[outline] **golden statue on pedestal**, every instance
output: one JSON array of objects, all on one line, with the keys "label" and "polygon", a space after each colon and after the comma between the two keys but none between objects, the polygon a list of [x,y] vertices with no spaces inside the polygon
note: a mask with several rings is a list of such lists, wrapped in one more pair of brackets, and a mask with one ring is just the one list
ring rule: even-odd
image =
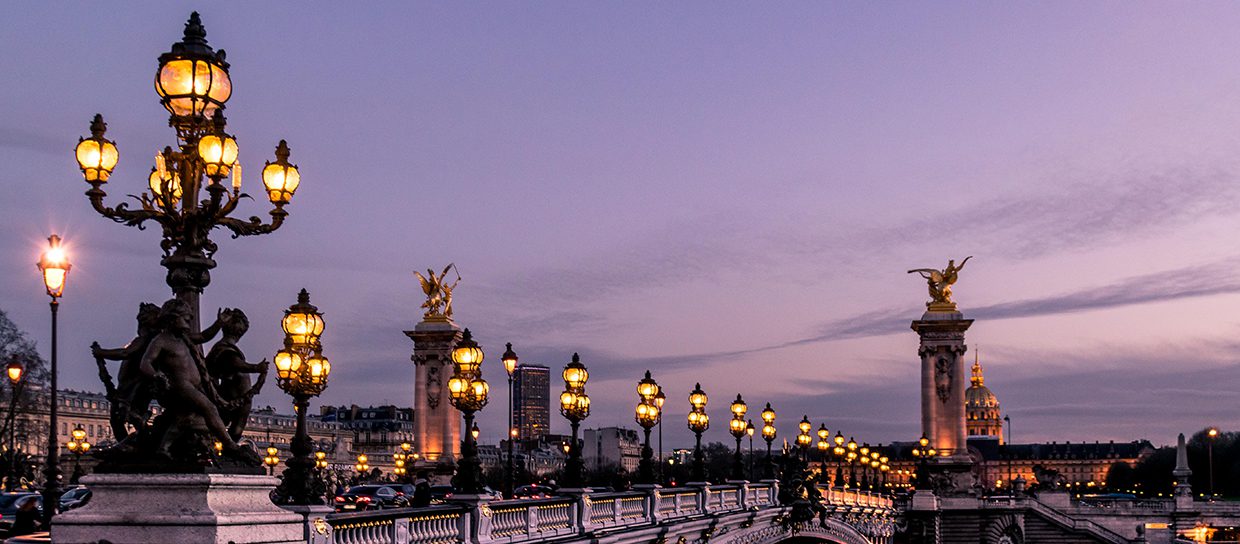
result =
[{"label": "golden statue on pedestal", "polygon": [[926,268],[909,270],[908,273],[918,273],[928,281],[928,289],[931,299],[926,305],[930,311],[956,311],[956,305],[952,297],[952,286],[957,281],[958,273],[972,256],[968,256],[957,266],[954,259],[950,260],[946,268],[941,270],[930,268]]},{"label": "golden statue on pedestal", "polygon": [[418,272],[414,271],[420,282],[423,291],[427,298],[420,307],[427,309],[423,319],[442,321],[452,316],[452,292],[461,279],[458,269],[456,280],[449,286],[446,281],[446,277],[449,271],[455,269],[454,263],[449,263],[437,277],[432,268],[428,270],[428,275],[424,276]]}]

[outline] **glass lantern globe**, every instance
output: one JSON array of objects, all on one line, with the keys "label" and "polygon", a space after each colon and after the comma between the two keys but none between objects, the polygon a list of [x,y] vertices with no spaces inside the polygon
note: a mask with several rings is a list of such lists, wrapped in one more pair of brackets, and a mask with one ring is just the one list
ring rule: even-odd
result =
[{"label": "glass lantern globe", "polygon": [[799,430],[803,434],[807,434],[812,430],[812,425],[808,419],[806,414],[798,425]]},{"label": "glass lantern globe", "polygon": [[639,381],[637,387],[637,392],[640,398],[646,401],[652,400],[660,391],[658,384],[652,379],[652,375],[648,369],[645,373],[644,378]]},{"label": "glass lantern globe", "polygon": [[761,413],[761,417],[765,424],[772,424],[775,420],[776,416],[776,412],[772,408],[769,402],[767,402],[765,408]]},{"label": "glass lantern globe", "polygon": [[269,200],[278,207],[288,204],[300,183],[300,175],[297,166],[288,162],[290,151],[285,140],[281,140],[276,149],[277,160],[273,162],[266,162],[261,174],[264,186],[268,193]]},{"label": "glass lantern globe", "polygon": [[6,375],[12,384],[16,384],[20,382],[24,373],[24,366],[18,361],[16,355],[12,358],[5,368]]},{"label": "glass lantern globe", "polygon": [[54,234],[48,237],[50,247],[42,253],[37,265],[42,275],[47,294],[54,299],[62,297],[66,279],[71,267],[64,249],[61,245],[61,238]]},{"label": "glass lantern globe", "polygon": [[206,34],[198,14],[194,11],[186,24],[182,41],[174,44],[170,51],[160,56],[154,84],[163,105],[175,117],[181,118],[211,115],[226,104],[231,95],[231,82],[228,72],[229,66],[222,51],[217,53],[205,41]]},{"label": "glass lantern globe", "polygon": [[579,353],[574,353],[570,362],[566,366],[562,374],[562,376],[568,388],[574,390],[580,390],[588,381],[589,374],[585,366],[580,361]]},{"label": "glass lantern globe", "polygon": [[236,163],[238,156],[238,147],[235,139],[223,131],[224,117],[222,112],[215,115],[216,132],[203,137],[199,140],[197,148],[199,156],[205,166],[205,175],[217,180],[228,175],[232,166]]},{"label": "glass lantern globe", "polygon": [[152,167],[151,172],[148,177],[148,185],[155,200],[161,205],[174,206],[181,198],[183,189],[181,185],[181,179],[178,173],[166,171],[162,177],[159,173],[156,168]]},{"label": "glass lantern globe", "polygon": [[485,355],[483,351],[477,343],[473,340],[471,331],[468,328],[463,331],[462,339],[458,341],[451,354],[452,361],[456,366],[457,372],[464,376],[474,377],[478,375],[481,363],[483,362]]},{"label": "glass lantern globe", "polygon": [[518,365],[519,358],[512,349],[512,343],[506,343],[506,350],[501,357],[504,368],[509,377],[512,377]]},{"label": "glass lantern globe", "polygon": [[708,397],[701,388],[700,383],[697,383],[694,390],[689,394],[689,401],[693,409],[699,411],[704,409],[708,402]]},{"label": "glass lantern globe", "polygon": [[308,290],[302,289],[298,295],[297,303],[291,306],[285,311],[285,315],[282,321],[282,327],[288,339],[294,347],[313,348],[319,346],[319,339],[324,329],[325,325],[322,315],[314,305],[310,304]]},{"label": "glass lantern globe", "polygon": [[817,432],[819,439],[823,441],[827,441],[830,437],[829,430],[825,426],[825,424],[821,424]]},{"label": "glass lantern globe", "polygon": [[100,114],[96,114],[90,126],[92,134],[90,138],[79,138],[79,142],[75,149],[75,157],[83,174],[85,181],[95,184],[105,183],[108,179],[118,160],[119,156],[115,143],[103,137],[107,127]]},{"label": "glass lantern globe", "polygon": [[741,418],[747,413],[747,405],[743,400],[741,395],[738,393],[735,401],[731,404],[730,409],[734,417]]}]

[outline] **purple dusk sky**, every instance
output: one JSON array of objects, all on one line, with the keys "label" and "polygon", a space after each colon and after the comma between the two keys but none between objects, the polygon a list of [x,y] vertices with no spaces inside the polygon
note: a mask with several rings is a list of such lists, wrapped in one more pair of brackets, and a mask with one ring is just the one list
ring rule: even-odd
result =
[{"label": "purple dusk sky", "polygon": [[[753,407],[773,402],[785,437],[802,415],[870,443],[912,439],[919,435],[916,336],[907,325],[923,311],[925,283],[904,271],[974,254],[954,291],[964,312],[977,320],[967,336],[1021,441],[1150,439],[1158,444],[1211,424],[1232,430],[1240,388],[1240,163],[1240,6],[1229,3],[784,3],[246,3],[28,3],[8,6],[0,28],[0,156],[5,178],[0,206],[0,306],[48,352],[48,312],[33,263],[51,231],[65,237],[74,261],[61,311],[62,385],[99,391],[88,344],[120,345],[132,338],[137,304],[168,298],[156,232],[115,225],[91,211],[71,151],[95,112],[103,113],[122,156],[108,187],[110,203],[143,190],[154,152],[175,140],[151,85],[157,56],[178,40],[190,10],[200,9],[211,45],[228,50],[234,87],[227,114],[252,191],[279,138],[287,138],[303,177],[284,228],[270,235],[233,241],[217,230],[219,266],[203,299],[204,316],[221,307],[242,307],[253,323],[241,346],[257,361],[279,348],[278,318],[303,286],[326,315],[325,351],[335,365],[322,403],[412,403],[411,327],[419,320],[421,295],[412,271],[456,262],[464,278],[453,299],[458,322],[473,329],[485,349],[494,402],[480,417],[486,442],[503,435],[505,384],[498,357],[509,340],[525,361],[560,369],[577,350],[591,370],[592,426],[633,425],[634,383],[648,367],[669,393],[667,447],[688,445],[685,397],[697,380],[711,396],[709,440],[726,441],[726,403],[740,391]],[[287,398],[270,384],[259,401],[289,411]],[[266,215],[262,198],[242,205],[244,215]]]}]

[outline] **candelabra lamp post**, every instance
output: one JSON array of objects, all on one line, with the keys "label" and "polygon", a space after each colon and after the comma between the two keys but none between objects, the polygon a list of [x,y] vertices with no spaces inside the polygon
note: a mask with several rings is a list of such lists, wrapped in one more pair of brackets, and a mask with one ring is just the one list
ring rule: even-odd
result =
[{"label": "candelabra lamp post", "polygon": [[394,463],[393,473],[397,482],[403,483],[406,481],[407,469],[406,465],[408,456],[399,448],[393,453],[393,465]]},{"label": "candelabra lamp post", "polygon": [[590,412],[590,399],[584,388],[590,374],[580,360],[579,354],[574,353],[571,360],[565,367],[562,374],[565,385],[565,389],[560,396],[560,412],[571,424],[571,442],[566,445],[565,480],[565,487],[572,489],[583,489],[583,466],[580,441],[578,437],[580,422],[587,418]]},{"label": "candelabra lamp post", "polygon": [[732,417],[729,423],[729,431],[735,439],[736,445],[733,458],[732,469],[732,480],[745,480],[745,475],[742,452],[741,451],[742,439],[745,435],[747,422],[744,417],[748,408],[739,392],[737,396],[730,406]]},{"label": "candelabra lamp post", "polygon": [[275,494],[278,504],[305,506],[322,504],[326,491],[325,486],[315,469],[313,441],[309,435],[307,427],[307,415],[309,400],[318,395],[327,387],[331,366],[330,362],[322,353],[321,338],[325,325],[322,315],[311,302],[308,291],[302,288],[298,295],[297,302],[286,310],[281,323],[285,335],[284,348],[277,352],[274,359],[277,375],[277,386],[293,398],[294,409],[297,415],[295,433],[290,443],[290,456],[286,463],[283,479]]},{"label": "candelabra lamp post", "polygon": [[80,462],[81,456],[89,451],[92,445],[87,438],[87,432],[78,424],[71,433],[71,440],[65,444],[67,448],[74,456],[74,469],[69,483],[76,485],[83,474],[83,472]]},{"label": "candelabra lamp post", "polygon": [[489,400],[489,384],[482,378],[481,367],[485,354],[478,344],[473,340],[471,330],[465,329],[462,338],[451,353],[454,366],[454,374],[448,381],[448,388],[451,404],[463,413],[466,434],[462,441],[461,458],[453,483],[460,493],[466,495],[480,495],[483,491],[483,486],[480,461],[478,457],[474,418],[476,412],[484,408]]},{"label": "candelabra lamp post", "polygon": [[856,487],[859,489],[869,489],[869,481],[866,476],[868,472],[869,464],[869,446],[868,442],[864,442],[861,446],[861,450],[858,451],[859,456],[857,458],[857,465],[861,465],[861,486]]},{"label": "candelabra lamp post", "polygon": [[512,499],[515,486],[514,446],[518,433],[514,426],[513,415],[515,410],[514,399],[514,375],[519,363],[519,358],[512,348],[512,343],[506,343],[506,352],[500,357],[508,377],[508,426],[507,457],[505,469],[505,475],[504,498]]},{"label": "candelabra lamp post", "polygon": [[657,424],[658,430],[658,479],[660,483],[667,483],[664,474],[663,442],[662,421],[662,413],[664,405],[666,401],[666,396],[661,386],[654,399],[655,405],[659,411],[659,419]]},{"label": "candelabra lamp post", "polygon": [[[57,323],[59,299],[63,294],[68,273],[71,267],[59,236],[54,234],[49,237],[49,247],[41,256],[37,264],[41,274],[46,292],[50,296],[51,324],[49,417],[48,450],[44,472],[46,478],[43,493],[43,504],[54,505],[58,504],[60,494],[58,481],[60,476],[59,463],[58,424],[58,368],[57,345],[58,334]],[[50,506],[43,509],[43,522],[45,527],[49,527],[57,509]]]},{"label": "candelabra lamp post", "polygon": [[362,485],[369,474],[370,470],[369,460],[367,455],[363,453],[356,456],[355,470],[358,474],[358,483]]},{"label": "candelabra lamp post", "polygon": [[830,436],[829,431],[823,423],[817,431],[818,439],[816,445],[819,453],[820,463],[820,467],[818,479],[819,483],[829,485],[830,481],[827,466],[827,461],[830,454]]},{"label": "candelabra lamp post", "polygon": [[930,440],[923,434],[919,439],[917,445],[913,447],[911,453],[917,460],[917,468],[914,477],[914,488],[923,488],[927,478],[926,472],[927,460],[937,454],[936,450],[929,446]]},{"label": "candelabra lamp post", "polygon": [[635,410],[635,421],[643,428],[644,438],[638,470],[639,483],[649,485],[655,483],[653,451],[650,445],[651,429],[661,421],[661,411],[656,402],[656,398],[661,389],[648,370],[647,370],[643,379],[638,382],[637,391],[639,398]]},{"label": "candelabra lamp post", "polygon": [[753,461],[754,457],[753,446],[753,437],[756,431],[756,429],[753,423],[752,419],[747,421],[745,432],[748,438],[749,456],[747,470],[748,476],[751,481],[754,477],[753,470]]},{"label": "candelabra lamp post", "polygon": [[15,488],[14,483],[17,479],[19,473],[17,469],[18,458],[15,446],[15,428],[16,424],[15,417],[16,403],[21,394],[23,387],[24,366],[19,361],[15,353],[5,368],[6,374],[11,386],[11,394],[10,403],[5,426],[8,430],[8,458],[4,489],[7,492],[12,492]]},{"label": "candelabra lamp post", "polygon": [[837,430],[837,433],[833,439],[834,446],[832,452],[833,453],[836,467],[833,483],[834,487],[846,487],[846,483],[844,480],[842,469],[846,453],[845,440],[841,432]]},{"label": "candelabra lamp post", "polygon": [[887,475],[890,469],[889,461],[889,457],[884,455],[885,456],[880,456],[879,460],[880,464],[879,469],[881,473],[882,477],[882,489],[885,491],[888,487],[888,477]]},{"label": "candelabra lamp post", "polygon": [[846,449],[845,458],[849,466],[849,478],[845,486],[846,487],[857,488],[857,481],[855,467],[855,463],[858,458],[858,444],[850,437],[846,445]]},{"label": "candelabra lamp post", "polygon": [[[168,269],[166,281],[178,298],[192,307],[192,329],[199,329],[199,296],[210,281],[209,271],[216,266],[213,256],[218,247],[207,236],[215,227],[224,227],[235,237],[266,234],[279,228],[288,214],[284,209],[301,181],[297,167],[289,162],[289,148],[282,139],[276,148],[276,161],[266,163],[262,171],[263,190],[273,206],[268,224],[255,217],[244,219],[231,216],[246,194],[242,193],[237,140],[226,132],[225,105],[232,93],[229,65],[223,51],[216,51],[205,41],[206,32],[196,11],[185,25],[183,39],[160,57],[154,85],[163,107],[170,113],[169,124],[176,132],[177,143],[155,154],[155,164],[143,184],[151,190],[135,198],[137,207],[131,209],[125,204],[106,207],[104,186],[109,180],[119,156],[115,143],[105,137],[107,125],[98,113],[90,124],[91,137],[81,139],[74,153],[89,189],[85,192],[93,208],[101,215],[116,222],[143,228],[148,220],[159,224],[162,231],[163,266]],[[224,179],[232,175],[231,191],[224,186]]]},{"label": "candelabra lamp post", "polygon": [[701,436],[709,427],[709,415],[704,411],[709,399],[698,383],[690,394],[689,399],[691,407],[687,417],[688,428],[695,434],[695,446],[691,473],[694,482],[706,482],[705,465],[701,444]]},{"label": "candelabra lamp post", "polygon": [[326,458],[326,452],[320,450],[314,453],[314,458],[315,468],[320,472],[327,468],[329,464]]},{"label": "candelabra lamp post", "polygon": [[809,458],[808,453],[812,443],[812,438],[811,434],[812,428],[812,424],[808,419],[806,414],[798,424],[799,433],[796,437],[796,441],[802,460],[808,462]]},{"label": "candelabra lamp post", "polygon": [[875,450],[871,450],[868,463],[870,471],[869,485],[867,489],[872,490],[879,487],[879,468],[881,464],[879,460],[879,453]]},{"label": "candelabra lamp post", "polygon": [[279,464],[280,460],[278,456],[278,448],[273,445],[275,444],[270,444],[265,450],[266,455],[263,458],[263,463],[268,467],[269,475],[274,475],[274,469]]},{"label": "candelabra lamp post", "polygon": [[774,424],[776,419],[776,413],[768,402],[763,410],[760,414],[763,422],[762,433],[762,437],[766,444],[766,454],[764,474],[764,478],[769,479],[775,479],[775,465],[772,455],[772,444],[777,436],[777,430]]}]

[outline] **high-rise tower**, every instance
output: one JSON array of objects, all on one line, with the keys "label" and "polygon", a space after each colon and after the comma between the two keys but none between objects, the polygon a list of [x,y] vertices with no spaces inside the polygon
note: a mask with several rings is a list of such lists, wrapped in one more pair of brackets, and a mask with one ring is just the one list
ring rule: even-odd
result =
[{"label": "high-rise tower", "polygon": [[518,440],[533,440],[549,434],[550,428],[550,372],[548,367],[536,365],[522,365],[515,370],[513,385],[514,391],[512,419],[514,427],[518,429]]}]

